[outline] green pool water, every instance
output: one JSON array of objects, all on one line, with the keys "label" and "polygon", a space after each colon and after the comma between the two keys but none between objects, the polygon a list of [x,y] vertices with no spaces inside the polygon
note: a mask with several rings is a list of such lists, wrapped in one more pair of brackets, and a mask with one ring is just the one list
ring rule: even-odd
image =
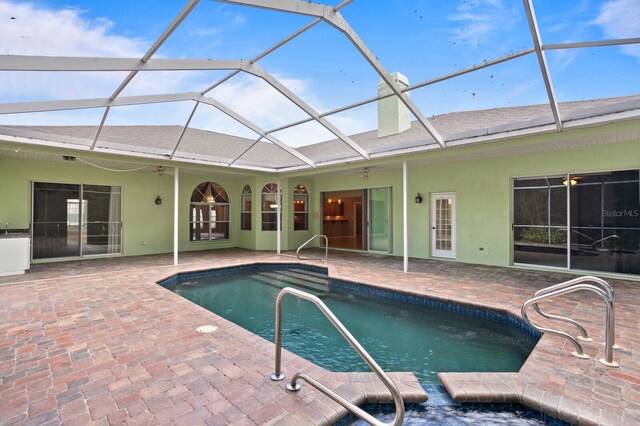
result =
[{"label": "green pool water", "polygon": [[[439,383],[436,374],[440,372],[513,372],[518,371],[535,345],[535,340],[510,326],[491,321],[451,313],[332,288],[330,292],[316,291],[318,295],[385,371],[412,371],[422,383]],[[275,299],[282,287],[288,286],[295,287],[285,273],[271,272],[266,284],[263,272],[235,274],[187,280],[166,285],[168,289],[270,341],[274,340]],[[367,366],[312,303],[286,295],[283,302],[283,347],[331,371],[369,371]]]}]

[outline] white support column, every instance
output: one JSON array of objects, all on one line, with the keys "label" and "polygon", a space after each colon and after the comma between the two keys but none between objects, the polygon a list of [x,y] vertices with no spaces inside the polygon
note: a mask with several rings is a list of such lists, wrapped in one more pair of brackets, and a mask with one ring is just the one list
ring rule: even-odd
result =
[{"label": "white support column", "polygon": [[280,179],[276,179],[276,185],[277,189],[276,196],[276,212],[277,218],[276,216],[277,236],[276,236],[277,254],[280,255],[281,253],[281,221],[280,217],[281,213],[281,196]]},{"label": "white support column", "polygon": [[173,247],[174,261],[174,265],[178,266],[178,243],[179,213],[179,170],[176,166],[174,174],[174,236],[173,240],[174,244]]},{"label": "white support column", "polygon": [[403,270],[405,273],[408,272],[408,252],[409,248],[408,239],[408,199],[407,176],[407,162],[403,161],[402,175],[403,183],[403,259]]}]

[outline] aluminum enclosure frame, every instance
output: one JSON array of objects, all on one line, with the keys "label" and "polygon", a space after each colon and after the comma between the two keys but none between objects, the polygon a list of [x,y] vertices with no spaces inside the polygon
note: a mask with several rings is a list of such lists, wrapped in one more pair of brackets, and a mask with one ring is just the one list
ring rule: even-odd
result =
[{"label": "aluminum enclosure frame", "polygon": [[[409,151],[393,149],[373,155],[326,119],[329,116],[377,101],[386,97],[395,96],[405,105],[433,140],[419,147],[411,148],[409,153],[460,145],[465,139],[446,140],[409,97],[407,92],[535,53],[540,67],[557,131],[603,121],[596,118],[574,120],[569,127],[560,112],[544,50],[552,50],[640,44],[640,37],[611,40],[548,44],[542,43],[532,0],[523,0],[523,5],[528,21],[533,47],[403,88],[391,79],[389,73],[339,11],[349,5],[353,0],[346,0],[335,6],[326,5],[300,0],[214,0],[220,2],[312,17],[313,20],[250,60],[236,59],[191,59],[153,58],[156,52],[199,4],[199,0],[189,0],[141,58],[107,58],[0,55],[0,71],[71,71],[76,72],[107,71],[130,71],[108,98],[76,99],[48,101],[0,103],[0,114],[10,114],[100,108],[105,109],[88,150],[125,154],[117,150],[98,146],[103,127],[112,108],[122,106],[152,104],[167,102],[192,101],[194,105],[170,154],[162,159],[173,161],[190,161],[180,154],[179,148],[195,114],[201,103],[217,109],[258,135],[254,142],[240,154],[225,164],[214,160],[209,164],[274,172],[301,169],[297,165],[275,168],[235,164],[262,139],[267,140],[304,163],[304,168],[341,163],[333,161],[320,162],[310,158],[273,135],[277,132],[299,125],[314,121],[333,134],[337,140],[349,147],[356,154],[342,161],[361,161],[393,155],[399,155]],[[325,112],[318,112],[267,71],[259,66],[257,62],[307,31],[324,22],[342,33],[392,91],[390,95],[374,97]],[[309,117],[266,131],[208,94],[213,90],[242,73],[261,79],[305,113]],[[189,71],[230,70],[228,75],[199,92],[155,94],[140,96],[121,96],[122,92],[140,72],[167,71]],[[621,120],[638,117],[638,111],[634,109],[623,113],[617,112],[614,116]],[[547,133],[548,127],[526,129],[525,134]],[[6,141],[30,140],[6,135],[1,135]],[[149,159],[158,158],[157,154],[148,151]],[[46,145],[46,141],[40,140],[33,143]],[[198,159],[198,164],[207,164],[206,160]],[[69,146],[73,149],[86,149],[86,147]],[[61,144],[51,141],[50,147]],[[144,149],[135,155],[143,156]],[[141,147],[132,148],[136,153]],[[501,139],[497,136],[489,141]],[[469,140],[479,140],[474,136]]]}]

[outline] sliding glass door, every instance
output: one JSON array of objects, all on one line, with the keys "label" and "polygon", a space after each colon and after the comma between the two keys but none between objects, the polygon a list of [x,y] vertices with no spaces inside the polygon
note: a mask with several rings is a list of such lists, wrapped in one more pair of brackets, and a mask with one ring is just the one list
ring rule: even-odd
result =
[{"label": "sliding glass door", "polygon": [[640,196],[639,171],[634,170],[570,176],[570,238],[571,242],[570,261],[571,268],[578,269],[635,274],[640,274]]},{"label": "sliding glass door", "polygon": [[566,181],[566,177],[545,177],[530,179],[515,179],[513,196],[514,210],[513,227],[514,251],[514,263],[532,264],[567,268],[567,186],[562,183]]},{"label": "sliding glass door", "polygon": [[32,237],[33,259],[76,257],[89,255],[121,253],[121,187],[108,186],[33,182],[32,195]]},{"label": "sliding glass door", "polygon": [[369,251],[391,252],[391,213],[390,209],[391,201],[391,188],[374,188],[369,190]]},{"label": "sliding glass door", "polygon": [[81,209],[79,204],[80,196],[80,185],[47,183],[34,183],[33,190],[32,242],[34,259],[69,257],[80,256],[80,221]]},{"label": "sliding glass door", "polygon": [[632,274],[640,274],[640,170],[630,170],[583,174],[569,174],[564,176],[514,180],[514,208],[513,231],[514,263],[554,266],[575,269]]},{"label": "sliding glass door", "polygon": [[83,185],[83,198],[82,255],[109,254],[121,253],[121,192],[120,187],[91,185]]}]

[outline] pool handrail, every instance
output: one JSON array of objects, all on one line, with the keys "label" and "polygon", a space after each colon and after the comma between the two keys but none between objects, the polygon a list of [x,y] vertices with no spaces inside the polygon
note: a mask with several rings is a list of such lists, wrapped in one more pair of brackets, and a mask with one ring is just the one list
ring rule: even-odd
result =
[{"label": "pool handrail", "polygon": [[366,351],[326,305],[317,297],[308,293],[289,287],[280,290],[276,300],[275,337],[275,371],[270,378],[275,381],[283,380],[285,376],[281,369],[281,343],[282,311],[281,306],[284,296],[288,294],[314,303],[336,329],[355,350],[361,358],[370,367],[391,393],[396,410],[394,420],[390,423],[381,422],[359,407],[304,373],[297,372],[286,386],[289,391],[295,392],[299,390],[301,385],[298,381],[303,380],[360,418],[375,426],[396,426],[402,424],[404,417],[404,403],[399,390],[395,384]]},{"label": "pool handrail", "polygon": [[[585,354],[582,347],[576,338],[565,332],[559,330],[543,327],[533,323],[528,317],[527,310],[530,305],[535,306],[538,302],[558,296],[584,290],[593,292],[600,295],[605,302],[605,358],[598,360],[604,365],[611,367],[617,367],[620,365],[613,360],[613,352],[615,329],[615,322],[613,293],[593,284],[586,284],[579,279],[574,279],[573,282],[562,283],[539,291],[539,295],[535,296],[527,301],[522,305],[521,312],[523,320],[529,325],[540,332],[546,332],[566,338],[573,344],[576,350],[571,354],[579,358],[587,359],[590,357]],[[581,277],[584,278],[593,278],[591,277]],[[585,279],[585,282],[590,280]]]},{"label": "pool handrail", "polygon": [[301,257],[299,253],[302,248],[315,239],[315,238],[320,237],[324,238],[325,244],[325,256],[324,260],[321,258],[319,259],[325,263],[328,263],[328,247],[329,245],[327,236],[322,234],[316,234],[308,240],[298,247],[297,251],[296,252],[296,257],[300,260],[312,260],[312,258],[305,258]]},{"label": "pool handrail", "polygon": [[[590,283],[600,286],[608,295],[615,302],[613,289],[607,281],[593,276],[583,276],[541,289],[534,293],[534,297],[554,291],[562,288],[566,288],[581,283]],[[584,327],[579,323],[571,318],[553,315],[544,312],[536,302],[533,306],[536,311],[545,318],[550,319],[568,322],[575,326],[580,332],[578,339],[585,341],[592,341]],[[615,313],[613,310],[612,315],[612,322],[615,323]],[[615,336],[611,336],[614,339],[613,344],[615,349]]]}]

